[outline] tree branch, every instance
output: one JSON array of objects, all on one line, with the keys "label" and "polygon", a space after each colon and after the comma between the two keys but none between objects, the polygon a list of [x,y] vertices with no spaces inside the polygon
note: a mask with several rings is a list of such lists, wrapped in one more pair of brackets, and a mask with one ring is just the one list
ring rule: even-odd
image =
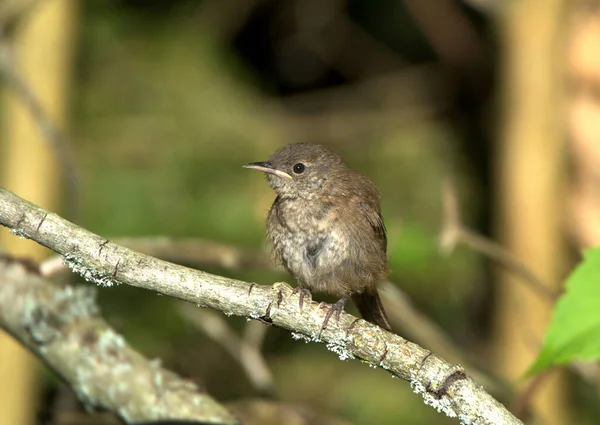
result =
[{"label": "tree branch", "polygon": [[458,200],[452,179],[448,178],[443,183],[442,194],[444,213],[444,221],[442,231],[440,232],[439,245],[441,251],[446,254],[452,253],[456,245],[461,243],[473,250],[493,260],[520,278],[522,282],[542,296],[554,303],[561,294],[539,278],[517,257],[501,245],[470,229],[463,224],[458,207]]},{"label": "tree branch", "polygon": [[132,251],[79,227],[20,198],[7,190],[0,189],[0,223],[10,228],[13,234],[31,239],[63,255],[67,265],[87,280],[102,286],[110,286],[121,283],[154,291],[196,304],[200,307],[210,307],[231,315],[243,316],[272,324],[291,331],[294,338],[324,343],[343,360],[354,358],[387,370],[395,376],[409,381],[415,392],[423,397],[425,403],[452,417],[458,417],[463,424],[522,424],[509,411],[466,375],[460,366],[453,365],[415,344],[348,314],[343,314],[338,322],[333,321],[324,331],[320,332],[325,312],[315,302],[305,303],[302,312],[289,284],[279,283],[272,286],[258,285],[214,275],[180,266]]},{"label": "tree branch", "polygon": [[[455,343],[443,329],[415,307],[405,293],[393,283],[386,280],[381,285],[381,296],[393,327],[398,329],[419,344],[443,357],[449,362],[460,363],[476,381],[483,385],[486,390],[497,397],[512,397],[514,390],[509,383],[487,371],[480,363],[470,355],[470,350]],[[276,268],[265,251],[251,252],[232,246],[195,238],[174,239],[164,236],[143,236],[111,239],[116,243],[151,256],[180,264],[185,264],[197,267],[219,267],[225,270],[267,270],[284,272],[283,268]],[[47,278],[68,270],[61,255],[56,255],[40,263],[40,273]],[[267,329],[260,327],[252,327],[256,329]],[[252,373],[256,372],[252,366]]]},{"label": "tree branch", "polygon": [[[252,344],[244,338],[240,337],[228,324],[223,315],[209,309],[199,309],[189,304],[183,304],[179,310],[180,316],[200,330],[207,336],[220,345],[238,362],[254,388],[264,395],[272,397],[276,394],[273,377],[259,346]],[[257,322],[252,321],[247,323],[247,326],[254,325],[264,333],[266,327]]]},{"label": "tree branch", "polygon": [[104,408],[118,415],[127,423],[161,419],[183,419],[215,424],[237,424],[236,419],[222,406],[205,393],[198,390],[196,385],[161,367],[157,360],[150,361],[135,351],[100,317],[95,298],[95,288],[82,286],[58,285],[43,278],[29,265],[3,257],[0,261],[0,274],[2,281],[0,288],[0,327],[10,333],[39,357],[53,370],[66,381],[86,406]]}]

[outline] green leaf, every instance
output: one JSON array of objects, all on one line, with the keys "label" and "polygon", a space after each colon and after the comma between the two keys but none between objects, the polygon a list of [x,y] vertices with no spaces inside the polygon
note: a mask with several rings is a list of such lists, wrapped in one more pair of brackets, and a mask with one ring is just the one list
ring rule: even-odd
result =
[{"label": "green leaf", "polygon": [[586,360],[595,360],[600,359],[600,248],[594,248],[584,252],[584,259],[576,268],[566,281],[566,292],[561,297],[556,304],[552,321],[545,337],[544,345],[537,359],[528,372],[528,375],[538,372],[552,365],[569,363],[575,359]]}]

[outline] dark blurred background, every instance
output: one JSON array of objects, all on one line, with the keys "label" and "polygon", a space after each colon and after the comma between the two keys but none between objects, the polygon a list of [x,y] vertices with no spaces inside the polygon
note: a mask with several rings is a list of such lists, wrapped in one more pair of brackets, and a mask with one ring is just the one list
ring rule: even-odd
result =
[{"label": "dark blurred background", "polygon": [[[264,219],[274,196],[260,176],[240,167],[246,162],[264,160],[279,146],[299,140],[326,144],[379,186],[388,231],[391,279],[417,309],[446,334],[467,362],[485,376],[493,394],[532,424],[597,423],[600,414],[596,390],[575,374],[553,372],[526,383],[522,376],[538,351],[552,303],[499,265],[518,262],[546,284],[556,287],[577,258],[579,249],[596,243],[597,180],[596,111],[596,59],[600,46],[600,15],[594,1],[476,0],[135,0],[79,2],[71,0],[7,0],[0,6],[1,42],[6,54],[3,69],[2,184],[19,195],[59,213],[94,232],[112,238],[152,236],[202,239],[252,252],[264,252]],[[456,423],[424,405],[407,384],[357,362],[343,362],[321,345],[293,341],[288,332],[268,327],[261,350],[274,378],[266,392],[277,399],[268,409],[290,408],[284,419],[249,423],[437,424]],[[99,290],[104,316],[147,358],[160,357],[169,368],[196,381],[218,399],[251,416],[266,391],[253,384],[241,366],[182,309],[182,303],[126,286]],[[4,337],[0,349],[0,425],[26,424],[40,418],[54,424],[115,422],[109,415],[86,415],[52,373],[26,358]],[[55,148],[32,118],[14,77],[21,78],[39,99],[49,117],[69,139],[59,141],[69,149]],[[263,284],[293,280],[282,272],[251,268],[234,270],[184,258],[181,262],[214,273]],[[459,203],[462,237],[439,246],[449,222],[448,200]],[[38,259],[49,254],[2,233],[3,247]],[[243,319],[214,316],[241,335],[259,331]],[[398,317],[398,332],[436,351],[413,330]]]}]

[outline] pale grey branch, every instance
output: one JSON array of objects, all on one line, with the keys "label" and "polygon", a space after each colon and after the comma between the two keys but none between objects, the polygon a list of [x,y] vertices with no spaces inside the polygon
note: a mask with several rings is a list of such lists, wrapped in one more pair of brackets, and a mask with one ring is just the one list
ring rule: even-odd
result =
[{"label": "pale grey branch", "polygon": [[[461,363],[473,378],[480,383],[492,394],[509,397],[513,395],[514,389],[506,382],[484,370],[468,355],[468,350],[452,341],[442,328],[421,312],[411,303],[409,297],[396,285],[386,280],[382,285],[381,296],[392,324],[408,337],[426,348],[435,352],[451,362]],[[266,250],[252,252],[228,245],[195,238],[175,239],[164,236],[115,238],[113,242],[155,257],[180,264],[189,264],[199,267],[218,267],[227,270],[247,270],[252,269],[277,270],[270,259]],[[41,272],[45,277],[67,270],[60,254],[43,262],[40,267]],[[249,326],[249,329],[267,331],[263,326]],[[251,322],[247,325],[257,325]]]},{"label": "pale grey branch", "polygon": [[164,419],[193,420],[189,423],[237,424],[236,419],[222,406],[190,382],[163,368],[157,360],[149,361],[130,347],[122,336],[117,333],[100,317],[95,300],[95,287],[58,285],[40,276],[31,266],[5,258],[0,260],[0,327],[10,333],[44,361],[52,369],[67,382],[86,406],[106,409],[118,415],[127,423]]},{"label": "pale grey branch", "polygon": [[426,403],[452,417],[458,417],[463,424],[522,424],[507,409],[467,376],[460,366],[454,365],[413,343],[348,314],[343,314],[338,322],[333,321],[321,334],[320,329],[325,313],[316,303],[304,303],[304,308],[300,312],[297,296],[293,296],[290,286],[280,282],[272,286],[258,285],[214,275],[180,266],[132,251],[79,227],[20,198],[7,190],[0,189],[0,223],[10,228],[14,234],[31,239],[63,255],[68,266],[88,280],[102,286],[108,286],[121,283],[154,291],[193,303],[199,306],[217,309],[228,315],[237,315],[259,320],[291,331],[294,338],[324,343],[343,360],[355,358],[388,371],[395,376],[409,381],[415,392],[423,397]]}]

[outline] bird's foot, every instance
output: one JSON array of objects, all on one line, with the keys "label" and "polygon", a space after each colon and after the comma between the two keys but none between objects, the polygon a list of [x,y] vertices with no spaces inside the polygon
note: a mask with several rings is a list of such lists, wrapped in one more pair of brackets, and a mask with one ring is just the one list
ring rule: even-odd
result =
[{"label": "bird's foot", "polygon": [[303,288],[297,286],[293,289],[292,294],[299,294],[299,307],[301,311],[303,307],[304,300],[307,296],[309,302],[312,301],[312,295],[309,289]]},{"label": "bird's foot", "polygon": [[[339,322],[340,316],[343,311],[348,298],[346,297],[341,297],[338,301],[331,305],[329,309],[326,314],[325,318],[322,324],[320,334],[325,329],[331,317],[335,314],[336,322]],[[323,307],[328,305],[325,303],[320,303],[319,308]]]}]

